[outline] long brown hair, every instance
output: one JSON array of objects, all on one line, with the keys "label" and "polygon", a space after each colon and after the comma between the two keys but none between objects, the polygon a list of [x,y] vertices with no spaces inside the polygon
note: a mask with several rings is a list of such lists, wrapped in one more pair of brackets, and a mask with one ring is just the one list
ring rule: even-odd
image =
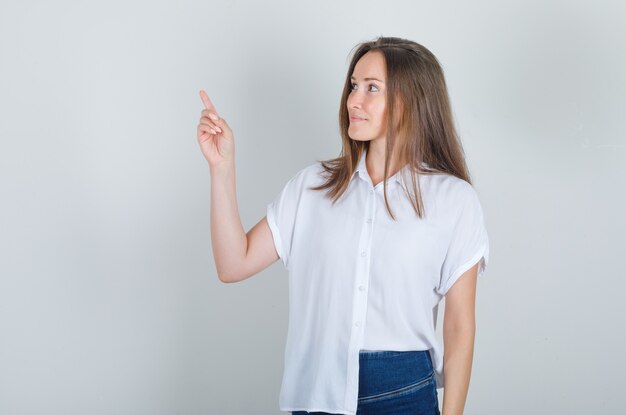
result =
[{"label": "long brown hair", "polygon": [[[349,118],[347,99],[352,90],[352,82],[350,78],[359,59],[368,51],[379,51],[383,55],[387,71],[386,94],[386,112],[387,122],[384,179],[384,198],[387,209],[392,218],[396,220],[387,201],[387,181],[392,154],[398,154],[400,166],[409,166],[409,171],[418,174],[436,174],[447,173],[471,183],[463,149],[455,128],[443,71],[436,57],[425,47],[413,41],[395,37],[379,37],[375,40],[358,44],[348,69],[339,109],[339,123],[342,140],[342,150],[338,158],[327,160],[316,160],[323,165],[326,182],[310,190],[330,189],[326,194],[334,203],[345,193],[362,152],[369,148],[369,141],[355,141],[348,136]],[[424,211],[419,182],[411,173],[413,196],[404,188],[418,217],[423,218]]]}]

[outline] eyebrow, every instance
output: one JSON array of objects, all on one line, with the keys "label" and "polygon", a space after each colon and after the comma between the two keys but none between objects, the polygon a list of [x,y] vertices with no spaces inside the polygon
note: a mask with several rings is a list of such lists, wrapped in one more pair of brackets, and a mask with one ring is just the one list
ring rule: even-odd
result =
[{"label": "eyebrow", "polygon": [[[362,79],[366,81],[373,80],[380,82],[384,84],[384,82],[376,78],[370,77],[366,78],[364,78]],[[351,79],[357,79],[353,76],[351,76]]]}]

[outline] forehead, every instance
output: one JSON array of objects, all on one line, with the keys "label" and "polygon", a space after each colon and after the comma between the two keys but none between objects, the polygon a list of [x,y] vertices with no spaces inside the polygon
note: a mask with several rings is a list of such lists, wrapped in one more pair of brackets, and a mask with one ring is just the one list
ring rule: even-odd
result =
[{"label": "forehead", "polygon": [[353,76],[359,79],[366,77],[373,77],[385,81],[386,69],[384,58],[381,52],[377,51],[367,51],[358,61],[355,66],[352,76]]}]

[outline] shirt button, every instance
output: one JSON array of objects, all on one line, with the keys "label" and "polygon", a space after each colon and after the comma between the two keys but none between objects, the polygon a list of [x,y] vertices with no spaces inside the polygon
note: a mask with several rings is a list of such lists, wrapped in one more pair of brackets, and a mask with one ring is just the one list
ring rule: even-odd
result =
[{"label": "shirt button", "polygon": [[365,257],[366,255],[366,251],[362,251],[361,254],[362,257]]},{"label": "shirt button", "polygon": [[370,218],[368,218],[366,222],[369,224],[370,223],[372,223],[372,219]]},{"label": "shirt button", "polygon": [[358,287],[360,291],[364,291],[365,289],[366,288],[362,285],[361,285]]},{"label": "shirt button", "polygon": [[356,327],[359,327],[360,326],[360,322],[357,321],[355,324]]}]

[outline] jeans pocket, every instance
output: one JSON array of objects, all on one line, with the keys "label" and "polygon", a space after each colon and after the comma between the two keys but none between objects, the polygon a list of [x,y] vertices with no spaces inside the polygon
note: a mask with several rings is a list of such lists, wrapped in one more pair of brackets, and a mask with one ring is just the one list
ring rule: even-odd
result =
[{"label": "jeans pocket", "polygon": [[396,398],[409,394],[410,394],[422,389],[430,384],[434,380],[432,372],[429,376],[414,383],[407,385],[403,387],[380,393],[368,396],[361,397],[357,400],[362,404],[367,404],[378,401]]}]

